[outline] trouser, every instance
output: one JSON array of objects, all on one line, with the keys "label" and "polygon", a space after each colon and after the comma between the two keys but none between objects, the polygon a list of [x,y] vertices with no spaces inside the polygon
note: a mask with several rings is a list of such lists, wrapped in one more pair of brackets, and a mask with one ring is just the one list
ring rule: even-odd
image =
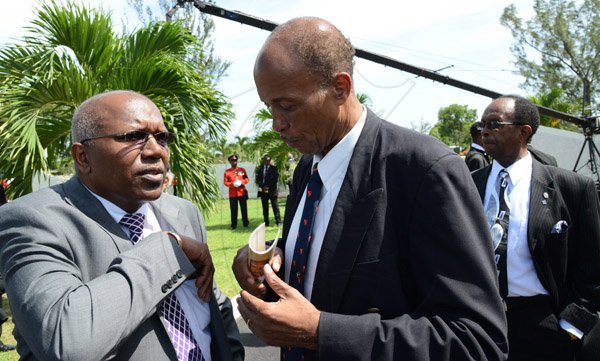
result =
[{"label": "trouser", "polygon": [[230,197],[229,202],[230,202],[231,222],[231,228],[234,229],[237,227],[238,203],[239,201],[240,211],[241,209],[242,220],[244,227],[248,227],[249,224],[247,210],[247,198],[243,196],[241,197]]},{"label": "trouser", "polygon": [[262,208],[264,221],[266,226],[269,226],[269,199],[271,203],[276,224],[278,225],[281,224],[280,211],[279,212],[278,200],[277,196],[261,195]]},{"label": "trouser", "polygon": [[507,309],[509,352],[508,361],[574,361],[576,346],[567,333],[561,328],[552,308],[552,301],[549,296],[540,295],[529,297],[509,297],[505,300]]}]

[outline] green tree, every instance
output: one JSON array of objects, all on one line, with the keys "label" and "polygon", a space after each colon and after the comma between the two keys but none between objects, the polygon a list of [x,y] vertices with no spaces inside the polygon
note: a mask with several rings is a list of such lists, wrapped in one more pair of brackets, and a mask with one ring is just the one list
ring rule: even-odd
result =
[{"label": "green tree", "polygon": [[255,163],[259,166],[262,162],[262,155],[269,154],[279,170],[280,182],[286,184],[290,184],[295,166],[295,162],[297,162],[301,156],[300,152],[295,149],[288,146],[285,142],[281,140],[279,133],[270,129],[272,122],[272,115],[269,108],[261,108],[254,117],[253,128],[259,131],[253,142],[252,148]]},{"label": "green tree", "polygon": [[439,110],[438,115],[438,121],[430,131],[430,135],[434,136],[449,146],[460,146],[461,149],[465,147],[471,143],[471,140],[469,130],[471,124],[477,120],[477,111],[474,109],[469,109],[467,105],[452,104]]},{"label": "green tree", "polygon": [[223,137],[230,125],[231,112],[229,103],[201,74],[202,64],[181,60],[193,48],[203,45],[179,22],[153,23],[130,34],[115,34],[109,14],[99,10],[90,10],[72,3],[61,6],[54,1],[42,4],[27,33],[19,43],[0,48],[0,142],[5,145],[0,151],[0,174],[13,180],[8,190],[12,197],[31,192],[33,175],[58,169],[67,157],[71,143],[70,130],[71,116],[76,106],[92,95],[114,89],[130,89],[145,94],[157,104],[163,115],[167,128],[179,136],[171,148],[171,170],[179,177],[178,194],[190,199],[204,209],[209,208],[218,196],[218,186],[210,162],[212,156],[207,150],[205,142]]},{"label": "green tree", "polygon": [[[570,103],[564,99],[562,89],[554,88],[535,96],[531,96],[529,99],[535,104],[560,111],[564,113],[569,113],[574,114],[577,110],[577,106]],[[541,125],[569,130],[573,131],[577,130],[577,126],[575,124],[564,121],[563,120],[546,115],[541,114],[540,119]]]},{"label": "green tree", "polygon": [[511,5],[505,8],[500,20],[502,24],[510,29],[515,40],[511,48],[516,60],[516,65],[520,73],[526,80],[523,87],[532,93],[542,94],[554,88],[562,89],[568,103],[581,104],[586,110],[578,112],[588,115],[598,111],[598,99],[600,91],[597,85],[600,75],[600,0],[567,1],[563,0],[534,0],[535,15],[529,20],[525,21],[518,16],[515,5]]},{"label": "green tree", "polygon": [[[214,42],[212,36],[215,28],[213,16],[203,13],[196,9],[190,1],[183,3],[172,16],[172,20],[180,20],[191,33],[198,38],[202,46],[195,48],[191,52],[187,54],[187,58],[191,58],[202,63],[203,67],[199,70],[203,71],[204,76],[216,84],[220,78],[224,76],[231,63],[220,58],[214,54]],[[127,3],[135,10],[140,21],[145,24],[149,24],[158,21],[164,20],[167,13],[179,1],[171,0],[156,0],[149,2],[146,0],[127,0]],[[159,10],[158,14],[153,13],[157,6]],[[214,3],[209,0],[208,3]]]}]

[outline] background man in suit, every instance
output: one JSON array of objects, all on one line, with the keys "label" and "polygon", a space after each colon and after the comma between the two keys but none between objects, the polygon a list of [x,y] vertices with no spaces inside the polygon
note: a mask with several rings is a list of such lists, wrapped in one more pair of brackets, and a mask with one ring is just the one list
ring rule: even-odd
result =
[{"label": "background man in suit", "polygon": [[474,122],[470,128],[470,134],[472,139],[472,143],[468,152],[465,157],[465,161],[470,171],[473,171],[482,168],[486,166],[490,163],[489,159],[482,145],[482,140],[481,133],[482,127],[481,122]]},{"label": "background man in suit", "polygon": [[242,289],[237,306],[252,331],[269,344],[281,346],[286,360],[434,360],[502,360],[507,350],[505,317],[497,290],[490,237],[477,193],[463,160],[439,141],[381,120],[357,100],[352,76],[354,48],[338,29],[324,19],[306,17],[293,19],[276,28],[261,49],[255,63],[254,76],[260,98],[272,111],[274,128],[286,143],[304,154],[295,171],[292,190],[287,202],[283,234],[278,255],[262,269],[272,292],[261,298],[266,285],[256,283],[247,265],[247,247],[240,249],[234,261],[233,269]]},{"label": "background man in suit", "polygon": [[[177,360],[180,356],[171,340],[177,326],[171,317],[173,310],[182,311],[187,321],[183,326],[188,349],[201,350],[205,360],[243,360],[243,351],[229,301],[212,293],[214,269],[206,243],[206,235],[202,216],[196,207],[188,201],[161,192],[169,158],[168,144],[174,137],[165,127],[159,109],[146,96],[130,91],[113,91],[94,96],[80,105],[72,119],[72,153],[76,175],[66,182],[19,198],[2,207],[3,214],[0,218],[0,271],[4,276],[14,320],[18,352],[23,360]],[[221,313],[215,299],[221,301]]]},{"label": "background man in suit", "polygon": [[500,292],[507,306],[509,349],[509,360],[574,360],[574,352],[580,352],[578,360],[597,360],[600,353],[600,328],[596,312],[600,310],[600,217],[598,201],[593,180],[570,171],[541,164],[533,158],[526,147],[539,125],[538,109],[529,100],[516,96],[503,96],[493,101],[486,109],[482,118],[484,129],[482,133],[484,147],[494,160],[493,164],[472,174],[484,204],[495,243],[500,281]]},{"label": "background man in suit", "polygon": [[262,161],[262,165],[257,168],[255,174],[257,184],[259,188],[258,195],[261,199],[264,221],[266,226],[269,226],[269,200],[270,200],[277,226],[279,226],[281,222],[280,213],[278,203],[278,194],[277,185],[279,177],[277,167],[271,163],[271,158],[269,155],[265,155]]},{"label": "background man in suit", "polygon": [[249,224],[247,209],[247,204],[248,194],[245,185],[250,181],[244,168],[237,166],[238,156],[233,154],[228,157],[231,168],[225,170],[224,175],[224,185],[229,188],[230,215],[231,219],[231,229],[237,229],[238,205],[241,211],[243,226],[247,228]]}]

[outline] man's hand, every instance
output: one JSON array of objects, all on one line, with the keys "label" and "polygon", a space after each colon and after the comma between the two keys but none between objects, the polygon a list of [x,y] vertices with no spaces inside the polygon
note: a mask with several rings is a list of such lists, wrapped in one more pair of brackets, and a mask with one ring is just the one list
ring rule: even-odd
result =
[{"label": "man's hand", "polygon": [[209,250],[206,244],[185,236],[180,235],[181,241],[181,248],[185,254],[197,271],[195,284],[198,290],[197,292],[199,297],[205,302],[209,302],[212,294],[214,270],[215,270]]},{"label": "man's hand", "polygon": [[289,286],[275,274],[269,265],[265,265],[263,271],[266,280],[271,288],[280,296],[280,300],[273,303],[265,302],[243,290],[238,299],[238,308],[243,318],[252,332],[269,345],[298,347],[317,350],[317,331],[321,313],[305,298],[295,289]]},{"label": "man's hand", "polygon": [[[232,269],[238,283],[243,290],[245,290],[255,296],[260,297],[264,296],[266,289],[265,285],[261,281],[264,263],[252,262],[248,266],[248,244],[238,250],[233,262]],[[276,247],[275,252],[269,263],[274,271],[278,272],[282,263],[282,253],[281,249]]]}]

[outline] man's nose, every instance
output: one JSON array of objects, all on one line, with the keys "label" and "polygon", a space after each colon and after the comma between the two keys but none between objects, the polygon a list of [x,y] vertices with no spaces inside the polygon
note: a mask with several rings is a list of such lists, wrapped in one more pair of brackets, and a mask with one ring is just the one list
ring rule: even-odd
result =
[{"label": "man's nose", "polygon": [[157,154],[163,154],[163,152],[168,152],[168,148],[158,143],[156,139],[153,135],[149,135],[148,137],[142,146],[142,152],[147,155],[152,154],[152,155]]},{"label": "man's nose", "polygon": [[286,129],[289,125],[289,123],[281,118],[279,117],[273,116],[272,126],[273,130],[279,133],[280,133]]}]

